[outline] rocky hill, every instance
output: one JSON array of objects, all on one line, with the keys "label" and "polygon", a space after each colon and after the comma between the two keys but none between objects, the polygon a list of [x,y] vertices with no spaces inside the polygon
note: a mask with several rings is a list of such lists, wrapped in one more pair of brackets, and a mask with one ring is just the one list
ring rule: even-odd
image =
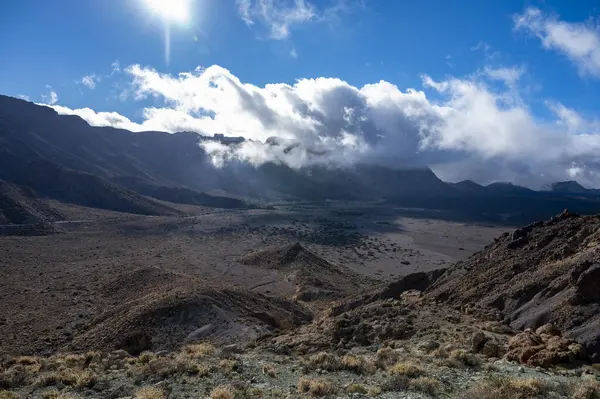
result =
[{"label": "rocky hill", "polygon": [[241,264],[275,270],[282,275],[295,286],[294,299],[302,301],[331,300],[349,295],[363,290],[365,286],[375,283],[365,276],[360,277],[353,271],[345,267],[332,264],[303,247],[298,243],[277,248],[262,250],[246,255],[240,260]]},{"label": "rocky hill", "polygon": [[456,307],[494,310],[499,318],[515,329],[536,328],[550,322],[568,337],[583,344],[590,358],[596,361],[600,360],[600,253],[600,216],[580,216],[566,211],[548,221],[534,223],[500,237],[482,251],[450,268],[427,292],[428,297]]},{"label": "rocky hill", "polygon": [[35,198],[35,194],[26,188],[17,186],[0,179],[0,225],[7,224],[39,224],[63,219],[62,215],[57,211],[43,202]]}]

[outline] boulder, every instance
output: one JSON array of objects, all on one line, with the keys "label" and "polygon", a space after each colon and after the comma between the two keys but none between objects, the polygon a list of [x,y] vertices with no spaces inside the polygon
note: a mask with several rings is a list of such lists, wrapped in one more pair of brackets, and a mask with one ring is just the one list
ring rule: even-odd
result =
[{"label": "boulder", "polygon": [[[551,366],[585,359],[585,352],[583,346],[574,341],[560,336],[560,331],[558,335],[542,334],[538,334],[528,329],[510,338],[508,345],[508,351],[504,357],[506,360],[515,361],[532,366],[537,366],[547,368]],[[553,331],[548,326],[540,331]]]},{"label": "boulder", "polygon": [[471,348],[473,353],[479,353],[482,348],[486,342],[489,338],[481,331],[476,331],[473,335],[471,339]]},{"label": "boulder", "polygon": [[591,266],[580,274],[575,285],[576,285],[576,293],[580,300],[585,303],[600,300],[600,264],[596,263]]},{"label": "boulder", "polygon": [[560,331],[557,327],[550,323],[548,323],[543,325],[536,329],[535,333],[540,336],[544,334],[550,336],[561,336],[561,332]]}]

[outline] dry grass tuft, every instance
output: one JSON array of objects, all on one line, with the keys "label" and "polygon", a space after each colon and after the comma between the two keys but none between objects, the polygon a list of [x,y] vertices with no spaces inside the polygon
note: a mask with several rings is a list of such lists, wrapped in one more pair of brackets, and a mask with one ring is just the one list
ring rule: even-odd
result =
[{"label": "dry grass tuft", "polygon": [[234,397],[234,393],[232,389],[228,387],[222,386],[215,388],[211,393],[210,398],[213,399],[233,399]]},{"label": "dry grass tuft", "polygon": [[342,357],[340,364],[340,369],[351,371],[360,374],[366,374],[375,372],[375,365],[371,362],[366,360],[364,357],[351,355],[347,355]]},{"label": "dry grass tuft", "polygon": [[216,350],[213,344],[208,342],[202,342],[198,343],[190,344],[184,347],[184,352],[194,358],[199,358],[204,357],[211,356],[215,354]]},{"label": "dry grass tuft", "polygon": [[346,388],[346,392],[348,393],[367,394],[369,393],[368,389],[361,384],[357,383],[352,383]]},{"label": "dry grass tuft", "polygon": [[19,395],[13,392],[4,390],[0,390],[0,399],[20,399]]},{"label": "dry grass tuft", "polygon": [[136,391],[134,395],[134,399],[166,399],[166,395],[164,391],[158,388],[154,387],[143,387]]},{"label": "dry grass tuft", "polygon": [[339,357],[333,354],[325,352],[320,352],[309,357],[308,362],[309,366],[314,369],[318,368],[323,369],[329,371],[336,371],[340,369],[341,365],[341,361]]},{"label": "dry grass tuft", "polygon": [[219,361],[218,366],[221,371],[226,374],[230,374],[230,373],[238,371],[240,367],[240,365],[238,361],[231,359],[223,359]]},{"label": "dry grass tuft", "polygon": [[150,363],[152,360],[156,359],[156,355],[152,352],[148,351],[144,351],[138,356],[137,361],[138,363],[143,365],[146,364]]},{"label": "dry grass tuft", "polygon": [[277,374],[277,372],[273,365],[268,364],[264,364],[262,368],[262,372],[267,375],[271,377],[271,378],[275,378]]},{"label": "dry grass tuft", "polygon": [[59,383],[79,389],[90,388],[98,382],[98,376],[94,373],[88,370],[68,369],[63,369],[59,371],[53,371],[39,376],[35,383],[36,386],[41,387],[57,385]]},{"label": "dry grass tuft", "polygon": [[405,376],[411,378],[415,378],[421,376],[425,374],[425,370],[419,366],[409,362],[399,362],[393,366],[388,369],[388,373],[393,376],[396,375]]},{"label": "dry grass tuft", "polygon": [[30,379],[30,374],[26,367],[20,364],[17,364],[6,370],[0,373],[0,389],[8,389],[17,388],[22,386],[27,385]]},{"label": "dry grass tuft", "polygon": [[475,367],[480,365],[481,361],[477,356],[463,349],[455,349],[450,352],[449,359],[450,361],[449,366],[459,366],[463,365],[469,367]]},{"label": "dry grass tuft", "polygon": [[512,378],[501,376],[491,376],[472,385],[461,397],[463,399],[528,399],[540,397],[547,397],[549,392],[552,392],[552,387],[546,382],[542,380],[530,378],[526,379]]},{"label": "dry grass tuft", "polygon": [[337,392],[335,385],[331,381],[323,379],[311,379],[302,377],[298,383],[298,393],[308,393],[313,396],[322,396],[331,395]]},{"label": "dry grass tuft", "polygon": [[399,354],[393,349],[389,347],[381,347],[377,352],[377,358],[376,363],[378,367],[382,368],[386,368],[393,365],[398,362],[399,358]]},{"label": "dry grass tuft", "polygon": [[409,388],[410,382],[409,378],[403,375],[393,375],[384,381],[381,386],[381,390],[385,392],[396,392],[405,391]]},{"label": "dry grass tuft", "polygon": [[443,384],[439,381],[433,378],[427,377],[419,377],[410,381],[409,386],[411,390],[427,394],[431,396],[434,396],[441,392],[443,388]]},{"label": "dry grass tuft", "polygon": [[600,383],[596,380],[587,380],[577,384],[571,396],[571,399],[600,399]]}]

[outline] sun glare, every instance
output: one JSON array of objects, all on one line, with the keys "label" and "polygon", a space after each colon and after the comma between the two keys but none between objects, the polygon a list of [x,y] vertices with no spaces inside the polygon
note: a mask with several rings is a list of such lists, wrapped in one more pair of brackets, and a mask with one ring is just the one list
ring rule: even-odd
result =
[{"label": "sun glare", "polygon": [[168,21],[171,21],[179,23],[186,23],[189,19],[189,0],[145,0],[150,9],[156,14]]}]

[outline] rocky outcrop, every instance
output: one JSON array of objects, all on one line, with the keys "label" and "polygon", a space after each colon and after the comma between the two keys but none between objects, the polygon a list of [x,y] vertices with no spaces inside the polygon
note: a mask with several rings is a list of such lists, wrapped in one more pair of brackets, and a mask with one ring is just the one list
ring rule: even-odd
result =
[{"label": "rocky outcrop", "polygon": [[[600,216],[582,216],[566,211],[545,222],[537,222],[500,237],[482,251],[453,266],[427,290],[426,297],[463,309],[488,309],[507,325],[516,330],[535,329],[551,322],[568,339],[580,342],[591,361],[600,361],[600,270]],[[553,339],[548,345],[561,348],[556,352],[569,353],[562,340]],[[532,357],[534,362],[543,363],[548,361]],[[568,358],[570,354],[550,357]]]},{"label": "rocky outcrop", "polygon": [[541,328],[535,331],[528,329],[512,337],[508,343],[508,350],[505,356],[505,359],[518,362],[532,366],[548,367],[563,363],[570,363],[587,359],[582,345],[572,340],[562,337],[553,326],[546,328]]}]

